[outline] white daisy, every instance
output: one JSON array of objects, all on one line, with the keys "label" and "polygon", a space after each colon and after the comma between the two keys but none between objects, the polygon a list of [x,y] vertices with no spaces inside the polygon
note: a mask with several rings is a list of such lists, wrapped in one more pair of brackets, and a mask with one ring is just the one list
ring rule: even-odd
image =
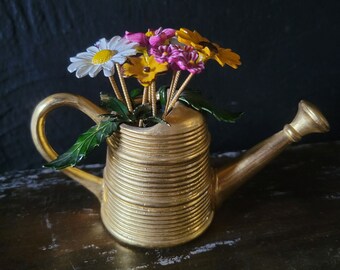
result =
[{"label": "white daisy", "polygon": [[128,56],[135,55],[137,52],[135,48],[138,44],[134,42],[131,42],[126,39],[119,36],[115,36],[108,41],[104,38],[100,39],[95,45],[90,47],[86,49],[86,52],[78,53],[75,57],[71,57],[70,60],[72,62],[67,69],[71,73],[76,71],[76,77],[81,78],[87,75],[93,78],[102,70],[103,70],[105,76],[109,77],[113,75],[115,71],[114,63],[123,64],[126,60]]}]

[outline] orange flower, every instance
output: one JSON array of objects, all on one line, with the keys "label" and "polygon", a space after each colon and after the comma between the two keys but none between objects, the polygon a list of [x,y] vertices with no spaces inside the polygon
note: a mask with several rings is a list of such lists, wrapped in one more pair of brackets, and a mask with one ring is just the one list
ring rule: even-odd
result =
[{"label": "orange flower", "polygon": [[153,56],[143,55],[139,57],[133,57],[129,58],[129,64],[128,62],[123,65],[124,75],[128,77],[132,76],[137,78],[140,83],[144,86],[149,86],[155,79],[158,74],[166,72],[168,69],[167,63],[161,63],[157,62]]},{"label": "orange flower", "polygon": [[189,30],[185,28],[180,28],[180,30],[176,31],[176,35],[178,39],[178,41],[184,44],[194,47],[199,53],[202,61],[206,61],[210,59],[213,59],[219,63],[222,67],[226,64],[230,66],[236,70],[240,64],[241,66],[240,56],[234,52],[230,49],[221,48],[217,43],[213,43],[206,38],[201,36],[198,32]]}]

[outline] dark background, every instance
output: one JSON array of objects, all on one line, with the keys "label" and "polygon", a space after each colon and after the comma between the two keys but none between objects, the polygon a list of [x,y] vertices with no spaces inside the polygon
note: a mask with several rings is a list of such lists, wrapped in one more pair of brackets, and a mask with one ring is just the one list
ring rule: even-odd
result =
[{"label": "dark background", "polygon": [[[115,35],[123,35],[124,31],[145,31],[149,28],[168,27],[176,28],[183,27],[198,31],[210,39],[241,54],[242,66],[237,70],[219,67],[217,63],[209,63],[205,71],[190,83],[190,87],[201,89],[206,97],[217,106],[247,113],[235,124],[220,123],[209,118],[208,123],[213,139],[212,152],[219,152],[245,149],[276,132],[294,117],[299,99],[305,99],[317,104],[329,120],[332,130],[327,134],[309,136],[303,142],[340,140],[339,91],[339,54],[340,5],[338,0],[320,1],[241,1],[237,0],[217,1],[124,0],[92,1],[73,0],[45,1],[4,1],[0,2],[0,137],[0,171],[38,167],[44,163],[32,144],[29,128],[30,118],[35,105],[44,98],[53,93],[64,92],[80,94],[98,103],[99,91],[111,91],[108,81],[100,74],[94,79],[89,77],[78,79],[66,70],[70,57],[84,50],[102,37],[110,38]],[[87,117],[71,109],[59,109],[48,118],[47,130],[51,143],[59,152],[67,149],[81,132],[85,131],[92,123]],[[104,162],[104,146],[87,159],[87,163]]]}]

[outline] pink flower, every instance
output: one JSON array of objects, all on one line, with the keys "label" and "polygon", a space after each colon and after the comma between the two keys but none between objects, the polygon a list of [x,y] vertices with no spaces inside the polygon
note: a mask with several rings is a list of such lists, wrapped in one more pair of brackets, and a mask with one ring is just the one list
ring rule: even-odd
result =
[{"label": "pink flower", "polygon": [[174,70],[186,70],[191,73],[196,74],[201,73],[204,68],[204,64],[202,61],[198,61],[199,55],[192,47],[187,46],[182,49],[178,49],[172,56],[169,60],[170,67]]},{"label": "pink flower", "polygon": [[148,44],[148,39],[145,33],[137,32],[139,33],[133,33],[126,31],[124,37],[128,40],[132,42],[136,42],[137,43],[141,46],[146,47]]},{"label": "pink flower", "polygon": [[173,45],[171,44],[169,45],[163,45],[156,47],[150,49],[150,54],[154,56],[156,60],[160,63],[168,62],[168,63],[172,61],[171,59],[175,57],[180,53],[179,48],[177,45]]},{"label": "pink flower", "polygon": [[165,44],[167,40],[175,36],[175,34],[176,30],[169,28],[164,29],[160,27],[156,30],[148,30],[147,33],[137,32],[139,33],[133,33],[126,31],[124,37],[130,41],[139,43],[141,47],[145,47],[148,49],[155,47],[157,47]]},{"label": "pink flower", "polygon": [[[157,29],[152,36],[150,36],[149,40],[149,44],[153,47],[163,45],[166,41],[167,40],[171,38],[175,35],[176,30],[169,28],[164,29],[164,31],[161,27]],[[150,30],[149,31],[150,33]]]}]

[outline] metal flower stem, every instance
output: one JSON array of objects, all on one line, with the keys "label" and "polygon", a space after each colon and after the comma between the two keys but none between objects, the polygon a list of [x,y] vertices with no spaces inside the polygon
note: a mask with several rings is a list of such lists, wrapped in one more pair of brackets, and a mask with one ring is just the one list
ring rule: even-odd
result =
[{"label": "metal flower stem", "polygon": [[175,71],[173,74],[170,86],[170,90],[168,94],[166,104],[162,118],[163,116],[163,119],[166,115],[168,110],[169,104],[173,96],[177,86],[181,72],[179,71]]},{"label": "metal flower stem", "polygon": [[109,76],[109,80],[113,89],[114,92],[118,100],[123,101],[123,98],[120,92],[117,84],[115,80],[113,75],[111,76]]},{"label": "metal flower stem", "polygon": [[190,73],[179,89],[176,93],[174,97],[172,99],[167,110],[167,114],[170,111],[177,101],[179,97],[186,87],[194,75],[194,73]]},{"label": "metal flower stem", "polygon": [[152,93],[150,85],[148,87],[148,101],[150,105],[152,102]]},{"label": "metal flower stem", "polygon": [[152,111],[153,116],[156,116],[157,109],[156,104],[156,83],[154,80],[151,84],[151,95]]},{"label": "metal flower stem", "polygon": [[[146,104],[148,99],[148,96],[149,86],[145,86],[143,92],[142,101],[142,105]],[[139,127],[142,127],[143,123],[143,121],[141,118],[139,121]]]},{"label": "metal flower stem", "polygon": [[129,111],[132,112],[133,110],[132,104],[130,99],[126,84],[125,85],[125,80],[121,71],[121,67],[117,62],[116,64],[116,68],[121,85],[123,92],[125,100],[127,106]]},{"label": "metal flower stem", "polygon": [[147,103],[148,99],[148,90],[149,86],[145,86],[143,91],[142,102],[143,105]]}]

